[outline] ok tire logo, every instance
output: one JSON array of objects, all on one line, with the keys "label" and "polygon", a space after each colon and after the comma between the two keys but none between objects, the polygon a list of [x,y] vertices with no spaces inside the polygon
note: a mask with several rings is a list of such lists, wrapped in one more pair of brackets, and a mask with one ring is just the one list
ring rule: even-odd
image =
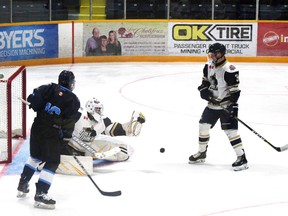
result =
[{"label": "ok tire logo", "polygon": [[253,25],[236,25],[218,24],[214,25],[210,24],[205,25],[201,24],[175,24],[172,29],[172,38],[176,41],[213,41],[211,40],[218,41],[252,41],[252,35]]}]

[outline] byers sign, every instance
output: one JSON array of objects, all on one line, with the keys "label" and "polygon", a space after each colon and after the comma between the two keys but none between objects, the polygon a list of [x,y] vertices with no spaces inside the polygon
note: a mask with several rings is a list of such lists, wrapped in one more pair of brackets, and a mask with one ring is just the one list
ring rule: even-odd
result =
[{"label": "byers sign", "polygon": [[20,26],[0,27],[0,62],[4,61],[23,60],[30,59],[53,58],[58,57],[58,25],[54,24],[49,25],[36,25]]}]

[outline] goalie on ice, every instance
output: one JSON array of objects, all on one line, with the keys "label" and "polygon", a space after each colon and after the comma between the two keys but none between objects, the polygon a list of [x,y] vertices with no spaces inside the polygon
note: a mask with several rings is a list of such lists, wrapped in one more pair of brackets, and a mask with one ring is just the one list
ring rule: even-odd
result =
[{"label": "goalie on ice", "polygon": [[141,131],[143,123],[145,123],[145,119],[144,115],[140,112],[133,111],[131,119],[127,122],[122,124],[117,122],[112,122],[110,118],[103,115],[103,104],[94,97],[92,99],[88,100],[80,118],[76,124],[74,129],[73,136],[76,139],[72,138],[68,143],[67,148],[63,149],[62,155],[70,155],[72,154],[80,156],[90,156],[94,159],[99,159],[95,153],[95,151],[99,153],[108,151],[115,147],[119,147],[122,150],[115,154],[107,157],[103,158],[103,160],[120,162],[121,161],[125,161],[129,159],[130,152],[129,151],[129,146],[122,141],[110,137],[119,136],[138,136]]}]

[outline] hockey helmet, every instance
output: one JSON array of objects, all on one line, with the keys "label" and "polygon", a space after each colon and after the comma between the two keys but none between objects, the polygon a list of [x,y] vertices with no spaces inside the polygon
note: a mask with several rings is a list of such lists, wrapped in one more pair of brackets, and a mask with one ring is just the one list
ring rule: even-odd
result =
[{"label": "hockey helmet", "polygon": [[85,107],[87,112],[91,114],[93,116],[95,114],[102,115],[103,113],[104,106],[103,105],[99,100],[94,97],[93,98],[89,100],[86,102],[86,106]]},{"label": "hockey helmet", "polygon": [[219,52],[223,55],[225,55],[226,52],[226,48],[223,44],[219,43],[216,43],[212,44],[209,48],[209,53],[213,53],[214,54],[218,52]]},{"label": "hockey helmet", "polygon": [[75,87],[75,77],[72,71],[64,70],[59,74],[58,80],[58,84],[64,87],[69,89],[69,90],[73,91]]}]

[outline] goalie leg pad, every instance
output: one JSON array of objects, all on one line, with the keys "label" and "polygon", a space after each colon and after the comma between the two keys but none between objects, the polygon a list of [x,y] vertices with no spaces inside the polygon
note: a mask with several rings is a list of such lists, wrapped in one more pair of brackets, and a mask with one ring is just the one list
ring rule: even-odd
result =
[{"label": "goalie leg pad", "polygon": [[129,158],[127,146],[124,144],[119,144],[119,148],[122,150],[120,152],[116,154],[105,158],[105,160],[110,161],[118,162],[127,161]]},{"label": "goalie leg pad", "polygon": [[[65,155],[61,155],[61,161],[56,171],[56,173],[60,174],[69,175],[78,175],[82,176],[86,175],[85,173],[73,157],[74,156]],[[92,157],[88,156],[77,156],[77,157],[80,162],[85,168],[87,171],[89,175],[93,174],[93,161]]]},{"label": "goalie leg pad", "polygon": [[123,143],[118,143],[121,141],[110,139],[103,140],[105,139],[100,139],[94,140],[90,147],[93,147],[99,153],[108,151],[116,147],[118,147],[122,150],[120,152],[116,153],[117,154],[105,158],[104,160],[112,161],[116,162],[125,161],[129,159],[129,154],[128,145]]}]

